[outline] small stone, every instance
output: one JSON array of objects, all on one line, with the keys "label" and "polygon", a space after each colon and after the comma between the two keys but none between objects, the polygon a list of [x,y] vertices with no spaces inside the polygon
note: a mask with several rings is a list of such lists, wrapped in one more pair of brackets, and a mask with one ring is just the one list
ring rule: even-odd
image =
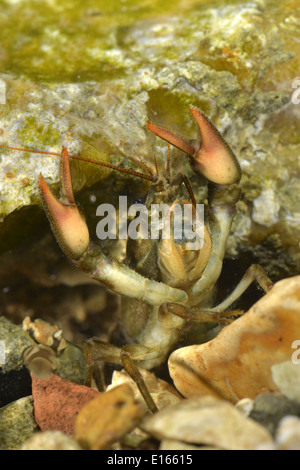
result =
[{"label": "small stone", "polygon": [[300,403],[300,364],[294,364],[291,360],[278,364],[274,365],[272,368],[272,377],[274,382],[277,386],[280,391],[289,399]]},{"label": "small stone", "polygon": [[296,417],[292,416],[285,416],[280,422],[276,434],[275,439],[277,446],[277,450],[300,450],[300,419]]},{"label": "small stone", "polygon": [[[0,362],[0,367],[4,373],[14,370],[21,370],[24,366],[24,351],[33,348],[37,344],[30,336],[28,331],[24,331],[22,325],[15,325],[4,317],[0,317],[0,341],[1,349],[0,360],[2,356],[6,358],[3,364]],[[63,350],[59,352],[56,358],[56,374],[65,379],[79,384],[83,384],[86,373],[86,367],[84,354],[81,348],[67,341]],[[46,327],[52,328],[50,324],[43,322]]]},{"label": "small stone", "polygon": [[79,385],[83,385],[85,380],[86,372],[86,364],[84,354],[81,348],[69,342],[67,342],[66,348],[59,354],[56,361],[57,365],[56,374],[62,378],[71,382],[73,382]]},{"label": "small stone", "polygon": [[12,370],[19,370],[24,367],[23,356],[24,350],[30,346],[32,346],[36,343],[30,337],[27,332],[23,331],[22,326],[15,325],[4,317],[0,317],[0,340],[3,346],[4,351],[5,355],[5,363],[1,364],[2,372],[6,373]]},{"label": "small stone", "polygon": [[27,397],[22,398],[0,409],[0,450],[16,450],[20,448],[26,440],[28,440],[34,433],[39,430],[34,418],[34,412],[32,395]]},{"label": "small stone", "polygon": [[22,445],[21,450],[69,450],[82,450],[78,443],[71,437],[64,434],[59,431],[46,431],[44,432],[39,432],[35,434]]},{"label": "small stone", "polygon": [[[172,405],[178,402],[182,399],[179,394],[173,386],[165,381],[156,377],[155,374],[147,370],[140,368],[139,370],[152,397],[158,409],[161,409],[167,406]],[[107,390],[111,390],[117,386],[125,383],[129,384],[133,391],[135,398],[147,412],[148,408],[136,384],[124,369],[120,371],[116,370],[113,374],[112,379],[112,383],[108,386]]]},{"label": "small stone", "polygon": [[65,380],[52,373],[47,379],[40,379],[32,374],[32,393],[34,401],[34,409],[36,421],[42,431],[53,430],[57,430],[67,434],[73,434],[74,423],[77,415],[83,407],[85,405],[94,398],[99,395],[99,392],[91,388],[76,384],[72,382]]},{"label": "small stone", "polygon": [[172,450],[200,450],[207,449],[206,445],[202,447],[193,445],[178,441],[170,439],[165,439],[161,442],[159,450],[163,451]]},{"label": "small stone", "polygon": [[268,394],[261,394],[255,398],[252,411],[250,413],[249,417],[262,425],[274,436],[278,424],[284,416],[291,415],[300,416],[300,405],[297,404],[290,401],[284,396]]},{"label": "small stone", "polygon": [[281,362],[290,360],[293,352],[291,348],[293,343],[300,338],[300,324],[299,320],[300,302],[300,276],[295,276],[279,282],[245,314],[223,329],[216,338],[204,344],[185,347],[174,351],[169,358],[169,367],[170,373],[178,390],[187,397],[197,394],[208,394],[224,398],[234,403],[243,398],[253,398],[262,393],[279,391],[272,378],[272,366]]},{"label": "small stone", "polygon": [[144,415],[145,411],[135,399],[131,387],[127,384],[123,384],[111,390],[101,394],[85,406],[80,412],[76,419],[75,428],[75,438],[84,449],[96,450],[107,449],[115,442],[136,426]]},{"label": "small stone", "polygon": [[248,417],[250,414],[253,408],[254,402],[253,400],[248,398],[244,398],[237,402],[235,406],[237,410],[243,414],[243,416]]},{"label": "small stone", "polygon": [[270,434],[261,426],[250,419],[244,417],[234,406],[227,402],[208,396],[196,397],[185,400],[176,405],[166,408],[145,420],[142,425],[142,429],[154,437],[161,440],[168,439],[185,442],[191,444],[199,444],[213,446],[219,448],[231,450],[248,450],[253,449],[261,443],[272,442]]}]

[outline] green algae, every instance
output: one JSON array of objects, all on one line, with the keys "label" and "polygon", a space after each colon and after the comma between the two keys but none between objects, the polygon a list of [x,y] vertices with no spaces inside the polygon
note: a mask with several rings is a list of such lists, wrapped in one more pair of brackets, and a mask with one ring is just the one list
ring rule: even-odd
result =
[{"label": "green algae", "polygon": [[[16,136],[20,142],[28,142],[33,146],[39,144],[42,148],[48,146],[58,145],[61,138],[61,134],[58,129],[51,125],[46,126],[44,121],[42,121],[37,117],[39,116],[31,115],[26,117],[24,120],[23,126],[17,131]],[[25,158],[30,155],[25,152],[24,157]]]},{"label": "green algae", "polygon": [[[188,109],[189,104],[199,106],[215,123],[238,156],[243,170],[243,195],[238,207],[241,212],[234,229],[235,243],[229,243],[229,253],[233,255],[239,252],[239,244],[250,240],[255,230],[263,237],[273,230],[281,234],[285,246],[298,247],[299,202],[288,189],[291,179],[296,192],[300,173],[299,161],[300,131],[298,107],[291,102],[292,86],[300,67],[300,6],[292,0],[266,0],[215,2],[191,0],[184,5],[180,2],[138,1],[87,1],[69,0],[63,3],[53,0],[42,3],[32,0],[3,1],[0,14],[1,60],[2,81],[6,84],[7,102],[0,110],[3,143],[60,153],[61,145],[66,145],[70,153],[106,162],[111,161],[111,155],[121,155],[138,168],[137,152],[153,166],[154,157],[166,156],[166,146],[147,132],[146,121],[150,120],[172,129],[189,138],[197,137],[197,129]],[[55,193],[59,193],[59,163],[57,158],[2,151],[0,158],[0,220],[22,207],[40,203],[36,178],[41,171]],[[72,162],[72,173],[75,192],[100,181],[104,200],[113,174],[103,168],[80,162]],[[274,208],[279,204],[278,221],[270,228],[252,224],[253,206],[258,212],[266,188],[274,188]],[[122,191],[124,186],[119,182],[113,188]]]},{"label": "green algae", "polygon": [[[291,52],[284,47],[284,41],[289,39],[290,32],[297,32],[299,8],[292,0],[279,3],[273,0],[252,2],[231,1],[229,5],[227,1],[190,1],[184,7],[180,1],[164,1],[114,0],[110,2],[95,0],[84,2],[77,0],[68,0],[62,3],[57,0],[47,1],[42,3],[37,0],[22,0],[13,2],[2,0],[0,14],[1,68],[4,73],[22,74],[32,79],[56,82],[71,81],[105,80],[110,77],[119,77],[148,63],[181,60],[190,57],[196,58],[218,70],[226,70],[238,75],[248,89],[265,70],[275,64],[289,59]],[[281,26],[282,39],[279,40],[274,23]],[[295,58],[295,71],[299,60]],[[253,61],[253,51],[257,60]],[[269,37],[266,42],[266,30]]]}]

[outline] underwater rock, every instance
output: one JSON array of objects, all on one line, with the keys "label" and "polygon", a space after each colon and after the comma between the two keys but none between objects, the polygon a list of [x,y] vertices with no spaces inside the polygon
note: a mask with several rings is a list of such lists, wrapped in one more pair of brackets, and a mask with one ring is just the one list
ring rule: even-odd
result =
[{"label": "underwater rock", "polygon": [[128,432],[135,428],[145,414],[145,410],[135,399],[133,391],[129,384],[124,383],[110,390],[100,394],[83,407],[76,418],[74,433],[75,438],[84,449],[91,450],[99,450],[108,449],[112,444],[120,439]]},{"label": "underwater rock", "polygon": [[60,376],[63,379],[68,380],[77,384],[82,385],[84,382],[87,369],[84,354],[82,349],[68,342],[67,341],[67,347],[63,351],[57,358],[57,365],[56,374]]},{"label": "underwater rock", "polygon": [[299,321],[300,301],[300,275],[280,281],[246,313],[222,330],[216,338],[204,344],[184,347],[173,352],[169,359],[169,366],[170,374],[176,387],[184,396],[188,397],[197,394],[208,394],[225,398],[234,403],[243,398],[254,398],[261,393],[279,391],[272,378],[272,366],[292,359],[294,341],[300,339],[300,325]]},{"label": "underwater rock", "polygon": [[22,398],[0,409],[0,450],[16,450],[20,448],[26,440],[30,438],[33,434],[39,430],[34,418],[33,401],[32,396]]},{"label": "underwater rock", "polygon": [[[283,363],[272,365],[272,377],[274,382],[283,395],[284,395],[289,399],[294,401],[300,404],[300,377],[299,360],[296,359],[297,355],[297,351],[296,350],[295,359],[297,362],[293,363],[293,356],[291,361],[281,362]],[[298,340],[296,344],[300,344]]]},{"label": "underwater rock", "polygon": [[276,432],[275,439],[277,445],[275,450],[300,450],[300,419],[294,416],[285,416],[280,422]]},{"label": "underwater rock", "polygon": [[52,430],[60,431],[66,434],[73,434],[75,420],[77,415],[82,408],[86,404],[94,398],[99,395],[99,392],[91,388],[76,384],[62,379],[53,373],[46,379],[39,379],[32,374],[32,392],[34,403],[34,413],[36,422],[43,431]]},{"label": "underwater rock", "polygon": [[38,432],[29,439],[24,443],[20,450],[54,450],[58,451],[65,450],[82,450],[78,443],[70,436],[68,436],[58,431],[46,431],[44,432]]},{"label": "underwater rock", "polygon": [[288,416],[283,417],[279,423],[276,431],[275,436],[273,443],[268,442],[262,443],[254,450],[300,450],[300,421],[299,417],[286,415]]},{"label": "underwater rock", "polygon": [[144,421],[141,428],[157,439],[169,439],[186,442],[190,444],[202,444],[230,450],[249,450],[254,448],[262,442],[272,442],[271,436],[264,428],[250,419],[246,418],[230,404],[226,401],[207,396],[195,397],[184,400],[178,404],[165,408]]},{"label": "underwater rock", "polygon": [[26,332],[23,331],[22,326],[15,325],[4,317],[0,317],[0,339],[1,343],[4,347],[5,363],[0,365],[4,374],[12,370],[19,370],[24,367],[23,354],[26,348],[34,345],[35,343]]},{"label": "underwater rock", "polygon": [[253,404],[253,408],[250,413],[249,417],[264,426],[270,433],[270,434],[274,435],[278,425],[281,420],[287,415],[292,416],[300,416],[300,404],[293,402],[289,401],[286,397],[278,395],[268,394],[261,394],[256,397]]},{"label": "underwater rock", "polygon": [[170,439],[165,439],[161,441],[160,448],[158,448],[162,451],[173,450],[218,450],[217,448],[206,446],[197,446],[190,444]]},{"label": "underwater rock", "polygon": [[[5,363],[0,365],[3,374],[12,371],[16,371],[24,368],[24,355],[25,351],[37,345],[37,344],[30,335],[28,331],[24,331],[21,325],[16,325],[5,318],[1,316],[0,321],[0,340],[5,350]],[[56,373],[64,379],[80,384],[84,383],[86,372],[86,365],[83,350],[77,346],[67,341],[66,340],[64,349],[55,357],[55,353],[53,352],[56,364]],[[52,326],[46,322],[41,323],[52,328]],[[39,322],[38,318],[36,321]]]},{"label": "underwater rock", "polygon": [[[278,3],[273,0],[255,0],[248,5],[240,1],[228,6],[221,0],[213,4],[193,2],[183,9],[179,0],[164,6],[156,0],[146,5],[123,5],[121,15],[118,3],[114,0],[111,8],[104,1],[98,2],[91,9],[76,1],[76,9],[70,1],[59,6],[60,15],[58,20],[56,0],[42,8],[28,0],[6,4],[5,24],[0,23],[5,39],[1,43],[2,76],[0,89],[6,91],[0,110],[2,144],[59,152],[62,145],[66,145],[71,153],[106,161],[113,155],[125,155],[137,165],[136,151],[153,166],[153,154],[166,158],[167,146],[148,134],[145,121],[152,120],[191,138],[197,137],[196,128],[188,109],[189,103],[200,107],[216,125],[237,154],[243,171],[242,183],[243,192],[227,248],[227,255],[237,256],[243,251],[256,258],[255,249],[269,239],[262,262],[276,280],[299,271],[300,259],[298,242],[300,234],[299,176],[300,172],[299,108],[296,74],[299,69],[299,33],[300,15],[299,6],[289,0]],[[57,189],[59,172],[58,158],[19,153],[2,149],[0,160],[0,221],[20,208],[40,203],[36,178],[41,171],[53,189]],[[84,163],[72,162],[75,191],[107,178],[109,171]],[[273,256],[276,249],[281,250],[282,267]],[[33,14],[37,25],[33,33],[29,19]],[[0,226],[0,248],[4,241],[4,225]],[[120,190],[120,185],[110,184],[112,189]],[[21,39],[22,48],[13,47]]]}]

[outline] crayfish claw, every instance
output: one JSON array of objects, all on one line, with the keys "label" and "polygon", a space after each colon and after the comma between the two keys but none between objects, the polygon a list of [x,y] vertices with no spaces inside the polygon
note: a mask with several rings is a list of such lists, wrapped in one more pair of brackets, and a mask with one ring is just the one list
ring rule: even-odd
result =
[{"label": "crayfish claw", "polygon": [[241,169],[235,154],[216,128],[206,116],[196,107],[190,105],[190,110],[200,129],[202,139],[200,145],[196,150],[193,156],[194,158],[194,168],[204,175],[208,180],[221,185],[227,185],[235,183],[239,181],[241,177]]},{"label": "crayfish claw", "polygon": [[155,134],[191,156],[193,169],[207,178],[211,182],[221,185],[229,185],[238,182],[241,177],[241,170],[237,159],[233,151],[210,120],[195,106],[190,106],[190,110],[198,125],[201,135],[201,141],[198,143],[188,141],[178,136],[172,131],[148,122],[147,125],[148,129]]},{"label": "crayfish claw", "polygon": [[57,200],[52,193],[42,175],[39,176],[39,186],[41,198],[53,232],[59,244],[67,256],[74,260],[78,260],[82,256],[89,246],[89,232],[86,223],[75,202],[72,186],[69,160],[69,156],[67,150],[63,148],[61,156],[61,171],[62,201]]}]

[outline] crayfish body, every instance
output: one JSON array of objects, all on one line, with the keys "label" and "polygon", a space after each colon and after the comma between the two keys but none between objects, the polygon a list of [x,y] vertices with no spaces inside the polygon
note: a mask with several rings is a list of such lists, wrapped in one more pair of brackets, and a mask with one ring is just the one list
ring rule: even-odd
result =
[{"label": "crayfish body", "polygon": [[[40,178],[41,195],[54,233],[62,248],[78,267],[109,288],[122,296],[122,317],[126,334],[134,344],[122,348],[129,351],[132,359],[145,368],[152,368],[162,363],[179,337],[180,331],[190,317],[195,321],[221,321],[229,316],[225,311],[257,276],[257,267],[252,266],[229,298],[214,308],[208,307],[212,291],[220,275],[227,241],[235,211],[235,206],[240,197],[241,188],[239,184],[241,172],[237,159],[229,146],[205,115],[198,108],[190,107],[201,133],[201,142],[190,143],[168,130],[148,123],[148,129],[189,155],[192,169],[198,175],[204,176],[209,181],[208,214],[203,225],[203,236],[201,249],[188,249],[189,241],[183,238],[179,242],[173,232],[168,238],[160,236],[155,239],[142,237],[127,242],[127,258],[123,263],[104,253],[100,246],[91,242],[86,224],[76,205],[72,189],[68,151],[63,147],[61,158],[62,198],[60,202],[54,198],[42,176]],[[193,206],[192,212],[196,210],[197,203],[188,180],[185,175],[171,169],[169,158],[164,172],[159,172],[156,164],[156,176],[145,163],[148,172],[147,179],[151,181],[145,202],[147,210],[162,203],[169,205],[165,221],[174,215],[175,204],[183,209],[188,204]],[[109,350],[110,361],[120,362],[120,351],[116,347]],[[97,343],[98,358],[108,352],[107,346]],[[261,275],[262,283],[267,290],[269,281]]]},{"label": "crayfish body", "polygon": [[[189,155],[190,164],[195,175],[208,180],[208,210],[202,223],[202,232],[201,244],[195,247],[185,235],[179,237],[174,227],[170,228],[170,221],[174,219],[178,208],[180,213],[185,213],[185,207],[190,206],[193,221],[197,220],[198,205],[188,178],[170,164],[170,153],[165,169],[159,172],[157,164],[154,172],[144,161],[147,174],[131,172],[151,182],[144,203],[152,221],[157,216],[151,209],[161,204],[168,206],[159,228],[169,227],[169,237],[164,237],[160,233],[153,237],[149,232],[143,237],[141,228],[138,236],[127,241],[126,257],[123,262],[109,254],[99,244],[92,241],[84,218],[75,202],[72,186],[70,167],[70,155],[65,147],[61,153],[61,196],[59,200],[54,197],[41,174],[39,180],[40,194],[55,237],[66,255],[72,259],[76,266],[113,291],[121,296],[121,308],[124,328],[130,344],[120,349],[94,340],[95,358],[123,364],[124,353],[128,354],[135,363],[149,369],[162,364],[178,339],[181,330],[190,319],[197,322],[228,322],[231,312],[226,311],[255,278],[266,291],[273,285],[260,266],[254,265],[249,268],[240,282],[228,298],[215,307],[211,307],[212,293],[221,272],[228,237],[241,191],[240,185],[241,171],[236,156],[212,123],[198,108],[190,106],[190,110],[200,130],[201,141],[191,142],[179,137],[171,131],[150,123],[147,129]],[[121,171],[126,171],[107,164],[99,163]]]}]

